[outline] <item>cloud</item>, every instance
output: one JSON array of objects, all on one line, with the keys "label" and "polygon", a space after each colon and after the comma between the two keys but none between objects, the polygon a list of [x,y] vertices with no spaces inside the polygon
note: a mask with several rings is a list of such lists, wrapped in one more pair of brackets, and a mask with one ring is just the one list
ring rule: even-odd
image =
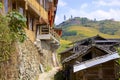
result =
[{"label": "cloud", "polygon": [[96,1],[96,0],[92,2],[94,5],[101,6],[120,6],[120,0],[100,0]]},{"label": "cloud", "polygon": [[67,3],[62,0],[59,0],[58,2],[58,6],[61,7],[63,7],[67,5]]},{"label": "cloud", "polygon": [[109,11],[99,10],[94,11],[88,14],[86,14],[87,17],[91,19],[97,18],[95,19],[99,20],[108,19],[113,19],[114,18],[116,20],[120,20],[119,13],[120,15],[120,10],[110,9]]},{"label": "cloud", "polygon": [[[89,13],[85,11],[81,10],[74,9],[70,9],[69,12],[66,13],[67,16],[66,16],[68,20],[72,14],[73,17],[86,17],[93,20],[94,19],[96,18],[98,20],[111,19],[113,19],[119,21],[120,19],[120,15],[119,17],[120,11],[120,9],[109,9],[108,11],[102,10],[101,9],[90,12]],[[62,13],[61,15],[56,17],[56,23],[58,24],[63,21],[63,18]]]},{"label": "cloud", "polygon": [[86,17],[90,19],[92,19],[96,18],[97,20],[112,19],[120,21],[120,15],[119,17],[120,13],[120,0],[93,0],[89,3],[86,2],[81,4],[78,8],[78,6],[76,7],[73,5],[71,5],[65,2],[62,1],[64,0],[58,0],[61,2],[58,4],[62,6],[57,10],[59,10],[55,20],[55,23],[58,24],[62,22],[63,20],[64,22],[64,15],[66,15],[66,19],[68,19],[72,16],[71,15],[74,17]]},{"label": "cloud", "polygon": [[82,4],[80,8],[83,9],[84,9],[88,7],[88,5],[89,4],[86,3]]}]

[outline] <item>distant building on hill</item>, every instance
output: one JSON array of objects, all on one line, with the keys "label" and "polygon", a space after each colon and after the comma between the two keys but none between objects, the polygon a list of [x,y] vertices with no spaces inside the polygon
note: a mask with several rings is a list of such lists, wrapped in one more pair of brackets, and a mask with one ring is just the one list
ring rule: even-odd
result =
[{"label": "distant building on hill", "polygon": [[120,64],[118,64],[116,60],[120,58],[119,54],[117,52],[115,47],[118,47],[120,43],[120,39],[106,39],[98,35],[93,37],[92,37],[79,41],[75,42],[73,47],[71,47],[64,51],[60,53],[61,57],[62,67],[63,65],[64,74],[66,79],[64,80],[119,80],[120,74]]}]

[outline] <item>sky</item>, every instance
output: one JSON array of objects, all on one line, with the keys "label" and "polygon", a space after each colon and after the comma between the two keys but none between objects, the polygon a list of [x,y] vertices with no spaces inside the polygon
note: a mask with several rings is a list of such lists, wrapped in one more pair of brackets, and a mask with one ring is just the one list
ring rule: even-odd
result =
[{"label": "sky", "polygon": [[66,16],[66,20],[70,18],[72,14],[73,17],[86,17],[93,20],[95,19],[97,20],[112,19],[119,21],[120,21],[120,0],[58,0],[57,13],[56,12],[55,24],[58,24],[64,21],[64,15]]}]

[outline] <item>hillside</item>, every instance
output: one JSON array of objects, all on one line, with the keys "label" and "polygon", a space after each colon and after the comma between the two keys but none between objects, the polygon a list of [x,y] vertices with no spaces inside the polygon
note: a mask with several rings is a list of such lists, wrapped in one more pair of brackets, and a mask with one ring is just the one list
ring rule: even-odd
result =
[{"label": "hillside", "polygon": [[82,39],[89,37],[94,36],[98,34],[101,36],[108,38],[120,38],[120,22],[112,20],[113,19],[107,20],[103,20],[99,21],[95,20],[97,19],[91,20],[87,18],[85,18],[75,17],[75,18],[67,20],[56,26],[58,27],[62,27],[63,31],[63,35],[62,38],[67,40],[74,41]]},{"label": "hillside", "polygon": [[71,41],[61,39],[60,42],[61,46],[60,47],[57,51],[59,53],[66,49],[66,48],[70,46],[68,45],[69,43],[70,45]]}]

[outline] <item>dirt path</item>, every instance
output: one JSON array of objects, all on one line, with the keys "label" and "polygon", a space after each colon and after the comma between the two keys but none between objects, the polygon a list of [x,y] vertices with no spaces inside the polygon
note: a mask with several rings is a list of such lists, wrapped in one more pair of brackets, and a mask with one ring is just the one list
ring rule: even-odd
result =
[{"label": "dirt path", "polygon": [[59,69],[59,67],[56,67],[51,70],[51,71],[43,73],[39,75],[39,80],[54,80],[54,76],[57,72]]}]

